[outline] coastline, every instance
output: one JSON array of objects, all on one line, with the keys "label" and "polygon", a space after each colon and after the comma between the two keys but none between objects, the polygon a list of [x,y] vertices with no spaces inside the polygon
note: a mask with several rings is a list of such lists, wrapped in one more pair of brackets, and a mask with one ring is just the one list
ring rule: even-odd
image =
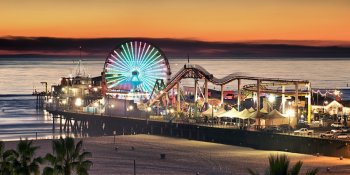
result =
[{"label": "coastline", "polygon": [[[91,159],[94,164],[89,174],[121,174],[133,174],[133,160],[136,160],[136,170],[137,174],[171,174],[192,175],[198,172],[201,174],[247,174],[246,168],[251,168],[263,173],[268,162],[267,157],[271,154],[286,154],[290,157],[292,165],[299,160],[304,161],[302,173],[309,169],[319,167],[320,169],[320,174],[327,174],[326,169],[328,166],[333,174],[350,174],[350,159],[339,160],[339,158],[322,156],[318,157],[310,155],[301,154],[277,151],[256,150],[251,148],[227,145],[208,142],[196,141],[185,139],[146,135],[125,135],[116,136],[116,144],[118,150],[115,149],[113,136],[106,136],[81,138],[84,142],[84,149],[92,153],[93,157]],[[34,145],[40,146],[36,155],[43,156],[48,152],[51,152],[51,139],[46,140],[41,140],[33,141]],[[11,148],[15,148],[17,141],[5,141],[6,149]],[[165,159],[159,159],[162,153],[167,155]],[[80,138],[75,139],[80,141]]]}]

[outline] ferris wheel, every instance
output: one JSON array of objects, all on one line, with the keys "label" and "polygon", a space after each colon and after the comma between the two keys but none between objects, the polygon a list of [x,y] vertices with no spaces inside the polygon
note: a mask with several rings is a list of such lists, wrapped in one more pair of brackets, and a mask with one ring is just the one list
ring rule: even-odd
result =
[{"label": "ferris wheel", "polygon": [[104,68],[106,85],[108,90],[114,90],[130,92],[140,92],[151,93],[155,84],[157,80],[163,80],[165,84],[171,76],[170,67],[169,63],[167,59],[161,50],[150,44],[145,42],[139,41],[130,41],[122,44],[115,49],[111,51],[107,58],[105,62]]}]

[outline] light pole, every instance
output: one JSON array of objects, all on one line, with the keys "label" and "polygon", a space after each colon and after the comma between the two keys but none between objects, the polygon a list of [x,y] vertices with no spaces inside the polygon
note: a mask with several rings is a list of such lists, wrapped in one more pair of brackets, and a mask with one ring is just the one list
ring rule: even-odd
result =
[{"label": "light pole", "polygon": [[146,119],[148,124],[148,119],[149,117],[147,115],[151,115],[150,114],[152,110],[152,108],[151,107],[147,107],[147,111]]},{"label": "light pole", "polygon": [[82,104],[82,99],[81,98],[77,98],[75,101],[75,105],[77,108],[77,112],[79,112],[79,108]]},{"label": "light pole", "polygon": [[295,114],[294,110],[290,109],[289,110],[288,108],[287,113],[289,119],[289,123],[288,132],[290,133],[291,124],[290,121],[290,117]]},{"label": "light pole", "polygon": [[114,104],[111,104],[109,110],[109,115],[111,118],[111,107],[113,109],[114,108]]},{"label": "light pole", "polygon": [[323,111],[324,115],[326,112],[325,106],[328,105],[328,101],[324,101],[323,106]]},{"label": "light pole", "polygon": [[[130,105],[127,110],[127,111],[131,112],[132,111],[134,107],[131,105]],[[131,114],[129,113],[128,113],[127,117]]]},{"label": "light pole", "polygon": [[268,98],[269,103],[270,102],[272,110],[273,110],[274,106],[275,96],[274,95],[270,95]]},{"label": "light pole", "polygon": [[99,104],[96,102],[94,104],[94,114],[97,114],[98,110],[97,112],[97,108]]}]

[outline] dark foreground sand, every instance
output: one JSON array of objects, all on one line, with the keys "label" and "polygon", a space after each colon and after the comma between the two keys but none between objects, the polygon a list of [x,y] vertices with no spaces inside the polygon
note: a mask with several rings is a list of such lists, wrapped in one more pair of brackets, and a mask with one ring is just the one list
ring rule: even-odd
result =
[{"label": "dark foreground sand", "polygon": [[[132,135],[130,136],[117,136],[116,139],[118,150],[116,151],[113,144],[113,136],[84,138],[84,146],[86,150],[93,153],[92,161],[94,165],[89,174],[104,175],[108,175],[117,174],[122,175],[133,174],[133,160],[136,160],[136,174],[163,175],[173,174],[174,175],[194,175],[198,172],[199,174],[212,175],[247,174],[246,168],[257,170],[263,173],[268,162],[267,157],[271,154],[279,154],[286,153],[294,164],[298,160],[304,161],[303,172],[310,168],[317,167],[321,170],[319,174],[350,174],[350,159],[339,160],[339,158],[322,156],[318,157],[309,155],[290,153],[275,151],[262,151],[249,148],[197,141],[147,135]],[[47,152],[51,151],[51,140],[39,140],[34,143],[41,147],[38,152],[38,155],[43,155]],[[17,142],[6,142],[6,148],[14,147]],[[165,159],[160,159],[161,152],[167,155]],[[326,167],[330,167],[331,173],[326,172]]]}]

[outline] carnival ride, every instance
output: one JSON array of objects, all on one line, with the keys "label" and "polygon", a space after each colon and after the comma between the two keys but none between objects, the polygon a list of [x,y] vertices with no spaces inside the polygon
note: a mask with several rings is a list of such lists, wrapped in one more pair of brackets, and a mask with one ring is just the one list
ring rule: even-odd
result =
[{"label": "carnival ride", "polygon": [[132,41],[124,43],[112,50],[106,59],[103,71],[105,83],[104,92],[109,95],[122,99],[136,99],[141,97],[145,100],[149,99],[154,86],[158,80],[167,83],[171,74],[170,68],[168,60],[162,51],[153,45],[140,41]]}]

